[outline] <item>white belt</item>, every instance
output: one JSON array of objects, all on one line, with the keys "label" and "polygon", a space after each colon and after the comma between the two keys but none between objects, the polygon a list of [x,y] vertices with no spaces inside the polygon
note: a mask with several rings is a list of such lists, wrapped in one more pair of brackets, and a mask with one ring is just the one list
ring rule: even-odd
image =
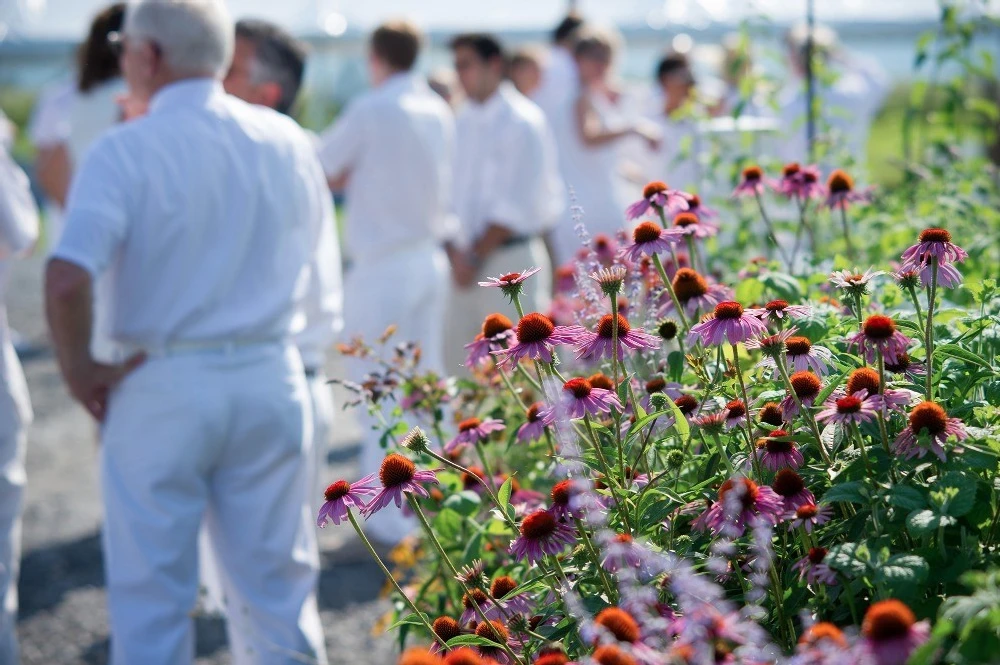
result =
[{"label": "white belt", "polygon": [[138,343],[124,342],[120,343],[121,348],[126,357],[139,353],[152,357],[160,357],[203,353],[223,355],[228,355],[251,348],[281,345],[289,343],[287,339],[276,338],[272,339],[216,340],[201,340],[177,341],[158,343]]}]

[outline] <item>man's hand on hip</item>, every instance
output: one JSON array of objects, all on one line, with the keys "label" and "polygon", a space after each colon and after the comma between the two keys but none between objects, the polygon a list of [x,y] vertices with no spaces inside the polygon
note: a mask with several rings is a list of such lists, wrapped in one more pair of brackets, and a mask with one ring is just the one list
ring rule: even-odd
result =
[{"label": "man's hand on hip", "polygon": [[145,354],[140,353],[132,356],[122,363],[111,365],[99,363],[90,359],[66,373],[66,380],[71,393],[97,421],[102,422],[106,415],[108,399],[114,388],[130,373],[142,364],[146,359]]}]

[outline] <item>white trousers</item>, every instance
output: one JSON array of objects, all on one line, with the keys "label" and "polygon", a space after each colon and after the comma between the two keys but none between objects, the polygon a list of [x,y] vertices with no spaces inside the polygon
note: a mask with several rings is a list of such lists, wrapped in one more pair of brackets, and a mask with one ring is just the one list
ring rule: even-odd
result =
[{"label": "white trousers", "polygon": [[18,421],[3,419],[0,435],[0,603],[0,663],[18,663],[18,649],[15,630],[18,606],[18,592],[17,588],[21,548],[21,516],[26,475],[25,464],[26,436],[23,428]]},{"label": "white trousers", "polygon": [[[343,337],[346,341],[358,335],[372,345],[388,326],[395,324],[399,328],[389,342],[391,346],[410,341],[419,343],[422,350],[421,368],[425,371],[433,371],[443,376],[444,327],[449,278],[448,260],[443,251],[436,246],[425,244],[405,250],[392,252],[373,260],[358,261],[346,277],[344,310],[345,328]],[[405,516],[393,506],[377,514],[364,525],[368,535],[383,544],[392,546],[416,528],[416,520]],[[387,452],[380,444],[379,421],[362,408],[356,409],[363,432],[360,455],[360,476],[377,472]],[[346,371],[350,381],[361,382],[367,374],[378,368],[374,363],[346,357]]]},{"label": "white trousers", "polygon": [[[446,354],[448,375],[467,375],[464,365],[467,354],[464,345],[470,343],[481,331],[484,318],[493,313],[505,314],[516,325],[518,317],[515,309],[498,287],[483,287],[475,284],[468,288],[453,288],[449,303],[448,323],[446,339]],[[551,303],[552,266],[543,241],[538,237],[528,242],[500,249],[490,255],[477,276],[476,282],[538,266],[542,270],[524,282],[520,301],[526,314],[533,312],[547,313]]]},{"label": "white trousers", "polygon": [[102,434],[101,475],[105,511],[104,546],[113,665],[183,665],[194,661],[194,633],[190,613],[196,603],[198,584],[198,532],[203,521],[207,524],[227,593],[228,628],[234,664],[287,665],[309,662],[327,663],[315,596],[318,562],[313,519],[305,504],[312,431],[307,388],[297,350],[273,344],[152,357],[125,379],[112,396]]}]

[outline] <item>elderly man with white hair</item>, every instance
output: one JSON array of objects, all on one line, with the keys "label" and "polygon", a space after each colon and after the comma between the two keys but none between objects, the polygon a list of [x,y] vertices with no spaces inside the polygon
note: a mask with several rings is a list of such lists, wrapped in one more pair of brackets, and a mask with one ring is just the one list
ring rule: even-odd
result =
[{"label": "elderly man with white hair", "polygon": [[[286,116],[226,95],[219,80],[233,56],[233,25],[221,0],[146,0],[128,6],[121,66],[133,97],[149,99],[147,114],[110,131],[91,150],[71,187],[65,231],[45,274],[47,314],[60,368],[73,396],[102,424],[101,477],[105,512],[104,545],[113,665],[180,665],[194,661],[192,611],[197,599],[197,533],[206,520],[229,587],[230,642],[235,663],[278,664],[327,661],[315,599],[318,559],[312,516],[304,506],[312,423],[302,361],[291,339],[303,323],[299,306],[315,269],[315,249],[334,228],[324,176],[308,137]],[[113,338],[132,353],[122,365],[99,365],[89,354],[92,284],[108,270],[113,274]]]}]

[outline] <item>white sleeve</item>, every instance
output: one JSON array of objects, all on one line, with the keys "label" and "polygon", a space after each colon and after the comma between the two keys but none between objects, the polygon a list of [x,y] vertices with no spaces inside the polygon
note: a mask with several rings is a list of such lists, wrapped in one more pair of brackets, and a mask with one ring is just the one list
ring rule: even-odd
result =
[{"label": "white sleeve", "polygon": [[330,127],[319,136],[318,155],[325,174],[329,179],[339,176],[354,166],[362,154],[365,137],[365,115],[363,107],[356,102],[349,105]]},{"label": "white sleeve", "polygon": [[439,223],[437,227],[437,237],[443,242],[454,240],[460,235],[460,221],[455,211],[453,200],[454,192],[454,172],[457,154],[456,130],[455,121],[449,111],[445,124],[445,159],[439,170],[440,179],[439,185]]},{"label": "white sleeve", "polygon": [[38,211],[31,193],[28,177],[24,172],[13,160],[4,148],[0,147],[0,260],[25,252],[32,246],[38,235]]},{"label": "white sleeve", "polygon": [[98,141],[88,153],[73,181],[68,198],[64,230],[52,256],[83,266],[95,278],[105,271],[126,236],[130,217],[130,193],[133,188],[132,178],[142,176],[141,170],[127,168],[124,162],[125,157],[112,136],[106,136]]},{"label": "white sleeve", "polygon": [[519,122],[510,126],[504,134],[497,162],[495,181],[489,184],[488,204],[485,213],[485,218],[488,222],[506,227],[515,235],[534,235],[544,230],[545,223],[543,210],[547,203],[545,199],[551,192],[546,144],[544,134],[527,122]]}]

